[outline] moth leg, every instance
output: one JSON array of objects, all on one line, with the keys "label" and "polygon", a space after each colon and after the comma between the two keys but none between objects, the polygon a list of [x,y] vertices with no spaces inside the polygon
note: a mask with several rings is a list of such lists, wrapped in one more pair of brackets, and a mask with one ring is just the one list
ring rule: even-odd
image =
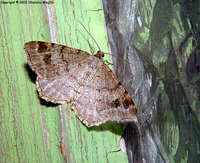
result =
[{"label": "moth leg", "polygon": [[103,62],[108,65],[114,65],[106,60],[103,61]]}]

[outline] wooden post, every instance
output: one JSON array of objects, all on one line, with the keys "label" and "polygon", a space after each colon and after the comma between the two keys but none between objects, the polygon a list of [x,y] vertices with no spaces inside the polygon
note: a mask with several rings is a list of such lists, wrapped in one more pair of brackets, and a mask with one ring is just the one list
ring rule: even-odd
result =
[{"label": "wooden post", "polygon": [[24,43],[33,40],[46,41],[48,42],[53,41],[57,43],[84,50],[91,53],[88,41],[88,39],[95,51],[99,50],[87,33],[77,20],[81,21],[100,45],[102,51],[108,52],[104,23],[104,14],[102,8],[102,4],[100,0],[72,0],[48,1],[51,4],[44,4],[46,1],[33,1],[9,3],[1,3],[0,6],[0,67],[0,141],[0,153],[1,157],[0,162],[110,162],[127,162],[127,156],[121,152],[111,152],[119,149],[119,141],[122,133],[122,129],[120,124],[109,122],[97,127],[88,128],[84,125],[76,118],[75,113],[66,106],[59,107],[53,106],[40,100],[36,88],[34,81],[36,76],[28,67],[25,53],[23,47]]}]

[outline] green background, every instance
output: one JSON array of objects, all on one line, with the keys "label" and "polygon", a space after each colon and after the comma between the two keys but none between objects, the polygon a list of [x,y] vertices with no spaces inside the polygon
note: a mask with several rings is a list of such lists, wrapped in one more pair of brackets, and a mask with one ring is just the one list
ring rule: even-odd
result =
[{"label": "green background", "polygon": [[[56,1],[52,4],[28,4],[22,4],[23,1],[16,3],[4,3],[1,0],[0,9],[0,102],[0,162],[111,162],[127,162],[127,156],[122,152],[113,152],[120,149],[119,143],[122,132],[121,125],[109,122],[97,127],[88,128],[77,119],[74,113],[66,106],[58,107],[54,106],[50,106],[39,99],[34,80],[34,76],[29,69],[23,46],[25,42],[35,40],[53,42],[84,50],[90,53],[92,53],[88,43],[88,39],[95,51],[99,50],[87,33],[77,20],[81,21],[98,43],[102,51],[108,52],[107,41],[105,33],[105,29],[104,16],[102,8],[102,4],[100,0],[63,0]],[[30,2],[44,2],[38,0]]]}]

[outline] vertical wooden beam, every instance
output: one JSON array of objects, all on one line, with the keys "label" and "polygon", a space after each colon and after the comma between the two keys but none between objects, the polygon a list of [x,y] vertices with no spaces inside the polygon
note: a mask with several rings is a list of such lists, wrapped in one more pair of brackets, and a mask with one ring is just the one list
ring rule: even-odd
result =
[{"label": "vertical wooden beam", "polygon": [[[0,162],[127,162],[127,156],[121,152],[111,152],[119,149],[119,142],[122,132],[121,125],[109,122],[98,127],[93,127],[89,129],[78,120],[73,112],[65,106],[57,108],[39,99],[34,81],[36,77],[34,73],[29,69],[23,47],[24,43],[33,40],[48,41],[52,41],[72,47],[81,49],[91,53],[88,41],[90,42],[94,50],[99,50],[87,33],[77,21],[81,21],[94,37],[103,51],[108,52],[107,43],[104,26],[104,18],[101,1],[99,0],[69,0],[55,1],[51,4],[43,4],[43,1],[29,1],[25,4],[19,2],[11,4],[0,4],[0,21],[2,22],[0,25],[0,101],[0,152],[1,158]],[[34,2],[42,2],[40,3],[32,3]]]}]

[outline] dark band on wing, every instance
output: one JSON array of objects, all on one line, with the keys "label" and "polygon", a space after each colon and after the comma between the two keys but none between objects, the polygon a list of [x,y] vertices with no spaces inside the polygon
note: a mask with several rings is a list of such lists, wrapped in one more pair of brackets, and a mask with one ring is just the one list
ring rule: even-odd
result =
[{"label": "dark band on wing", "polygon": [[[40,53],[48,51],[49,47],[49,45],[47,43],[43,42],[35,42],[35,49],[37,46],[37,52]],[[51,42],[51,44],[52,44],[52,43]]]}]

